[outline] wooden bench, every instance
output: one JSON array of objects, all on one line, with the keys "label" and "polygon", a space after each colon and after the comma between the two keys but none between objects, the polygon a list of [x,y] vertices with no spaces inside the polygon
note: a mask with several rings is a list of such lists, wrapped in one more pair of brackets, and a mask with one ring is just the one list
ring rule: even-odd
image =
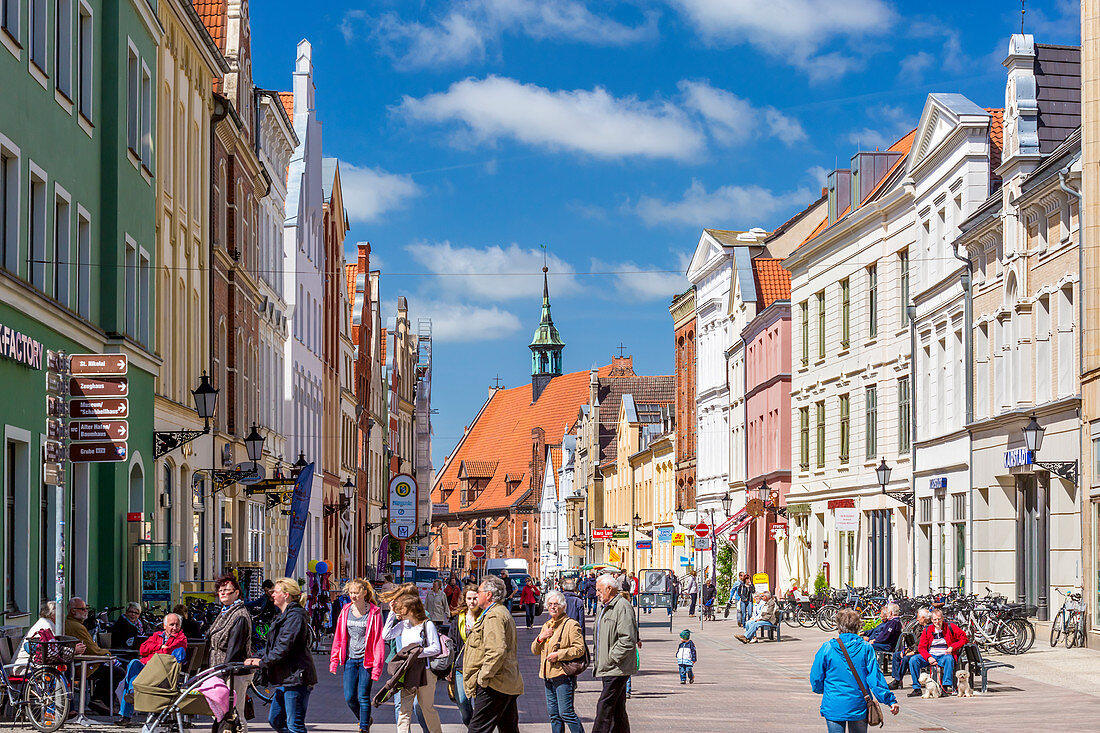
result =
[{"label": "wooden bench", "polygon": [[984,693],[988,691],[988,670],[1002,668],[1014,669],[1014,665],[1004,662],[986,659],[976,644],[970,643],[963,647],[964,655],[966,662],[966,668],[969,674],[969,682],[973,689],[975,674],[980,673],[982,682],[980,690]]}]

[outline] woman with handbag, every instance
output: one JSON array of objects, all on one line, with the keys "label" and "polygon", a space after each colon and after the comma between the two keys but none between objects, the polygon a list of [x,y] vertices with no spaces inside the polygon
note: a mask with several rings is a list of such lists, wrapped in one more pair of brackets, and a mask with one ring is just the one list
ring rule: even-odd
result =
[{"label": "woman with handbag", "polygon": [[453,636],[456,647],[455,661],[448,679],[450,696],[459,709],[463,725],[468,727],[473,713],[473,704],[466,694],[463,683],[462,669],[463,663],[463,654],[469,632],[473,627],[482,611],[478,601],[478,589],[476,584],[468,584],[463,592],[464,605],[457,610],[453,618],[452,627],[458,632]]},{"label": "woman with handbag", "polygon": [[882,726],[882,713],[875,698],[890,706],[891,714],[896,715],[899,709],[894,693],[889,689],[878,664],[876,653],[872,646],[857,635],[862,623],[859,613],[852,609],[843,609],[837,613],[838,638],[825,643],[817,652],[811,670],[810,679],[813,692],[823,695],[819,713],[826,719],[828,733],[866,733],[868,724]]},{"label": "woman with handbag", "polygon": [[531,646],[532,653],[540,655],[539,677],[544,679],[547,709],[552,733],[564,733],[566,725],[571,733],[583,733],[583,728],[574,708],[574,697],[578,676],[586,666],[587,648],[579,624],[566,615],[567,603],[563,593],[554,589],[546,594],[545,605],[550,618],[544,625]]},{"label": "woman with handbag", "polygon": [[397,726],[398,733],[409,733],[413,716],[413,697],[417,701],[429,733],[442,733],[438,714],[434,708],[434,696],[437,676],[429,667],[429,660],[442,652],[442,645],[435,625],[428,618],[419,596],[402,592],[399,587],[393,595],[386,595],[382,598],[389,603],[391,611],[384,625],[382,635],[384,640],[393,640],[398,651],[396,657],[390,662],[391,672],[402,666],[402,662],[409,657],[415,655],[413,662],[406,667],[401,685],[401,706]]}]

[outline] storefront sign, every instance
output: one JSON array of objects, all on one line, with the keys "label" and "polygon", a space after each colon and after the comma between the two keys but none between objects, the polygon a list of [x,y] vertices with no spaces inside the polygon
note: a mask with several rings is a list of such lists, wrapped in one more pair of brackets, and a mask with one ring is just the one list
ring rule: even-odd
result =
[{"label": "storefront sign", "polygon": [[770,588],[770,579],[768,573],[755,573],[752,577],[752,584],[758,588]]},{"label": "storefront sign", "polygon": [[672,546],[686,547],[686,534],[681,532],[675,532],[672,534],[672,538],[671,542]]},{"label": "storefront sign", "polygon": [[835,530],[840,531],[857,531],[859,523],[859,510],[854,508],[845,508],[834,509]]},{"label": "storefront sign", "polygon": [[141,567],[142,583],[141,599],[143,603],[160,602],[171,602],[170,561],[156,561],[144,560]]},{"label": "storefront sign", "polygon": [[639,550],[652,550],[652,540],[638,540],[636,543],[636,548]]},{"label": "storefront sign", "polygon": [[593,528],[591,532],[593,541],[603,541],[610,540],[612,537],[613,528],[604,527],[600,528]]},{"label": "storefront sign", "polygon": [[1033,463],[1033,453],[1026,448],[1022,447],[1004,451],[1004,467],[1010,469],[1016,467],[1029,465]]},{"label": "storefront sign", "polygon": [[411,538],[417,530],[417,498],[418,494],[416,480],[409,474],[399,474],[391,479],[389,489],[389,532],[395,539],[403,541]]},{"label": "storefront sign", "polygon": [[937,477],[930,479],[929,483],[930,489],[935,490],[942,490],[947,488],[947,477]]},{"label": "storefront sign", "polygon": [[657,530],[657,539],[659,543],[667,544],[671,542],[673,533],[672,527],[659,527]]},{"label": "storefront sign", "polygon": [[612,533],[612,539],[629,539],[629,531],[625,530],[614,530]]},{"label": "storefront sign", "polygon": [[32,369],[41,369],[44,350],[42,343],[5,325],[0,324],[0,356],[14,361]]},{"label": "storefront sign", "polygon": [[772,540],[777,540],[779,536],[786,536],[788,527],[787,522],[777,522],[768,524],[768,532]]}]

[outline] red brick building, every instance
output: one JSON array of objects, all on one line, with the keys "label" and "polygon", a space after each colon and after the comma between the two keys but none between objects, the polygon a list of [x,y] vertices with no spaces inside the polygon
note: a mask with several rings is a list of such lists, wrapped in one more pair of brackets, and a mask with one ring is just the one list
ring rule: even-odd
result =
[{"label": "red brick building", "polygon": [[676,499],[677,505],[689,510],[695,507],[696,458],[697,442],[696,387],[696,313],[694,288],[690,288],[674,298],[670,307],[674,330],[675,370],[675,393]]}]

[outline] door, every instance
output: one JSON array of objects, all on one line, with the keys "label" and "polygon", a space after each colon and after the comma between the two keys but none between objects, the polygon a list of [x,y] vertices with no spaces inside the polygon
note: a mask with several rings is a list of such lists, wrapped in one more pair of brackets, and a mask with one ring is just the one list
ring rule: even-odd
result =
[{"label": "door", "polygon": [[1017,555],[1016,559],[1017,573],[1016,583],[1017,601],[1038,606],[1038,620],[1048,620],[1047,591],[1049,545],[1048,533],[1049,513],[1046,484],[1037,480],[1036,475],[1017,476]]}]

